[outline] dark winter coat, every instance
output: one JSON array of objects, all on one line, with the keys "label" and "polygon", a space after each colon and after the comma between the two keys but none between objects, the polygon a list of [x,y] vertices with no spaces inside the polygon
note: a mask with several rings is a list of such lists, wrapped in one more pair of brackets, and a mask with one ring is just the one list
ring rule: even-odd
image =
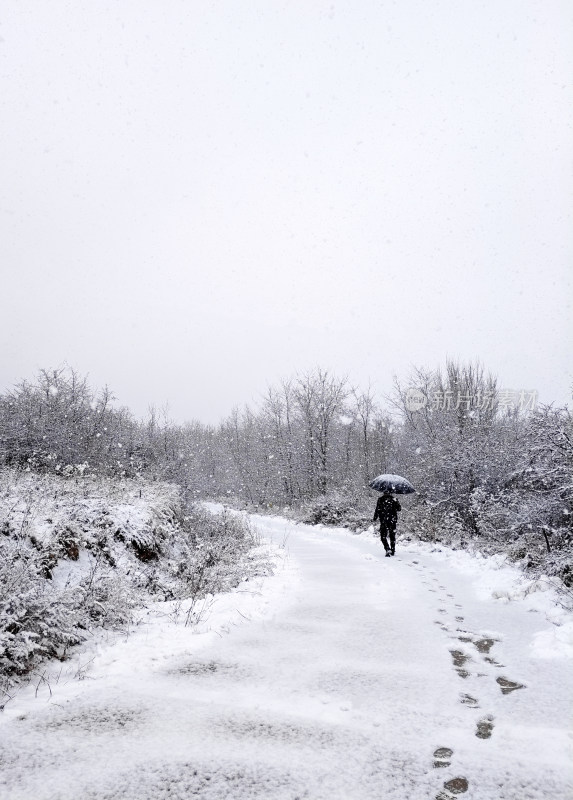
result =
[{"label": "dark winter coat", "polygon": [[386,528],[395,529],[397,522],[397,515],[401,508],[400,504],[393,496],[384,494],[378,498],[373,521],[380,520],[380,526]]}]

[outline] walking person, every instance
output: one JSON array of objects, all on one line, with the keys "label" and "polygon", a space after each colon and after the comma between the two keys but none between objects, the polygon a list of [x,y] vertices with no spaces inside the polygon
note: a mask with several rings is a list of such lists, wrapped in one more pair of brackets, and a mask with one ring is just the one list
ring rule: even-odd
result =
[{"label": "walking person", "polygon": [[397,517],[398,513],[401,509],[400,503],[394,498],[390,492],[386,491],[378,498],[373,520],[375,523],[378,518],[380,525],[380,538],[386,552],[386,557],[394,556],[395,552],[395,531],[397,523]]}]

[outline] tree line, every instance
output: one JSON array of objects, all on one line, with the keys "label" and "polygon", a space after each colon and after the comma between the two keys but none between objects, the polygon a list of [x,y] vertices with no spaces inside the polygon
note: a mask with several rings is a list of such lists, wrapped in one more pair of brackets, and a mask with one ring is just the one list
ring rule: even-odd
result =
[{"label": "tree line", "polygon": [[0,396],[0,464],[14,468],[74,476],[93,474],[143,477],[178,482],[191,500],[215,496],[261,508],[298,507],[314,503],[339,503],[366,515],[373,498],[367,489],[369,481],[380,472],[396,472],[410,479],[418,491],[407,503],[407,528],[425,539],[482,537],[535,561],[540,545],[546,561],[559,562],[559,571],[573,583],[573,575],[562,570],[572,542],[573,426],[569,409],[506,402],[495,378],[476,363],[449,362],[444,369],[415,369],[405,381],[397,381],[382,407],[371,388],[357,389],[347,379],[321,369],[295,376],[269,388],[256,407],[237,408],[216,427],[195,422],[179,425],[152,408],[146,420],[137,420],[126,408],[118,406],[109,388],[93,391],[85,377],[70,369],[42,370],[33,381],[23,381]]}]

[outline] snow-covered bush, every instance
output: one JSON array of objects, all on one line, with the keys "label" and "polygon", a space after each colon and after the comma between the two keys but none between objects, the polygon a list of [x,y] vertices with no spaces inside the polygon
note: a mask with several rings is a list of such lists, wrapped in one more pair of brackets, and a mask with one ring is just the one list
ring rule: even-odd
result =
[{"label": "snow-covered bush", "polygon": [[90,628],[102,626],[115,627],[128,619],[132,598],[128,589],[117,575],[109,574],[98,575],[96,566],[76,583],[57,585],[46,576],[43,554],[22,538],[14,539],[3,535],[0,539],[0,677],[8,678],[26,673],[42,659],[48,657],[64,659],[68,648],[84,640]]},{"label": "snow-covered bush", "polygon": [[407,505],[402,503],[402,510],[399,516],[397,529],[399,534],[404,533],[422,541],[431,542],[440,541],[443,537],[443,533],[442,516],[437,509],[436,512],[427,502],[423,503],[412,502]]},{"label": "snow-covered bush", "polygon": [[371,523],[372,515],[365,506],[366,501],[350,494],[335,490],[302,504],[300,510],[300,519],[307,524],[320,524],[347,527],[352,530],[365,530]]},{"label": "snow-covered bush", "polygon": [[253,533],[245,518],[226,510],[219,514],[213,514],[195,505],[188,509],[182,521],[184,530],[189,535],[179,537],[173,549],[169,564],[169,583],[163,587],[167,595],[180,598],[187,597],[199,598],[208,593],[227,591],[252,574],[267,574],[271,566],[252,548],[256,541]]},{"label": "snow-covered bush", "polygon": [[4,535],[0,539],[0,676],[22,675],[41,657],[57,655],[64,652],[67,647],[82,640],[83,636],[78,627],[78,618],[74,608],[75,604],[69,592],[49,592],[44,575],[42,561],[39,554]]},{"label": "snow-covered bush", "polygon": [[134,606],[149,599],[200,598],[207,594],[229,589],[250,575],[266,573],[270,566],[253,548],[255,538],[243,519],[231,514],[213,514],[185,503],[180,488],[171,484],[130,479],[97,478],[89,475],[67,478],[7,469],[0,471],[0,688],[30,671],[46,657],[65,658],[69,648],[91,635],[98,628],[118,628],[130,620]]}]

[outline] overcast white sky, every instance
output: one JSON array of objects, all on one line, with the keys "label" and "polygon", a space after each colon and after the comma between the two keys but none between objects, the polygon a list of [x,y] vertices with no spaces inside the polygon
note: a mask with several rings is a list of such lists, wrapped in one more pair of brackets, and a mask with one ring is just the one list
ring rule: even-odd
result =
[{"label": "overcast white sky", "polygon": [[573,4],[568,0],[297,0],[220,0],[0,0],[0,390],[44,367],[71,364],[98,386],[108,383],[122,402],[142,416],[150,403],[169,403],[172,417],[216,422],[235,405],[255,400],[269,383],[319,364],[385,392],[394,373],[405,378],[413,364],[433,368],[450,357],[481,360],[509,389],[538,389],[542,400],[563,403],[571,398],[571,284],[573,258]]}]

